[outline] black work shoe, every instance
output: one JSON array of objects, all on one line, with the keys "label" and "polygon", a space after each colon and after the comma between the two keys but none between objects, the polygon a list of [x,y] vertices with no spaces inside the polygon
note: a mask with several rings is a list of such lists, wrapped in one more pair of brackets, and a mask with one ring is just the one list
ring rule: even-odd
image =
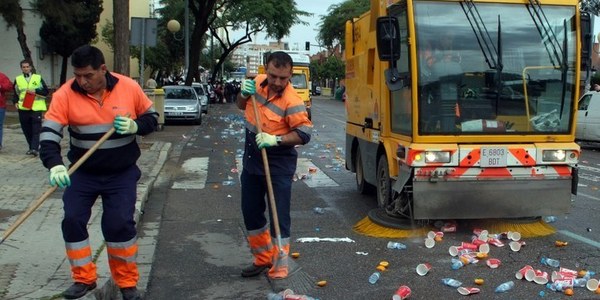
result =
[{"label": "black work shoe", "polygon": [[26,153],[26,155],[32,155],[33,154],[32,150],[28,150]]},{"label": "black work shoe", "polygon": [[78,282],[76,282],[72,285],[69,288],[63,292],[62,296],[66,299],[77,299],[83,297],[87,292],[92,290],[96,288],[96,283],[86,284]]},{"label": "black work shoe", "polygon": [[32,156],[37,157],[39,154],[40,153],[36,150],[31,150],[31,155],[34,155]]},{"label": "black work shoe", "polygon": [[121,288],[120,290],[122,295],[122,299],[125,300],[141,300],[141,298],[138,292],[136,287],[130,287],[126,288]]},{"label": "black work shoe", "polygon": [[258,266],[254,264],[253,264],[249,266],[243,269],[242,268],[241,276],[244,277],[252,277],[256,276],[260,274],[264,271],[270,268],[272,266],[268,265]]}]

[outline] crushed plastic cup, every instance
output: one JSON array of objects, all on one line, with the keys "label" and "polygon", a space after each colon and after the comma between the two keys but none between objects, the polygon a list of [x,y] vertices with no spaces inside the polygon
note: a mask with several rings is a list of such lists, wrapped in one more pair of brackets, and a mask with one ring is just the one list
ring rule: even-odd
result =
[{"label": "crushed plastic cup", "polygon": [[518,232],[509,232],[511,231],[507,232],[507,238],[513,241],[519,241],[521,238],[521,234]]},{"label": "crushed plastic cup", "polygon": [[493,258],[489,258],[486,262],[487,266],[493,269],[498,268],[500,266],[501,262],[499,259]]},{"label": "crushed plastic cup", "polygon": [[480,292],[480,290],[479,288],[471,287],[458,287],[457,290],[461,295],[468,295],[475,294]]},{"label": "crushed plastic cup", "polygon": [[473,252],[473,250],[465,248],[462,246],[450,246],[448,251],[451,256],[456,256],[471,253]]},{"label": "crushed plastic cup", "polygon": [[400,300],[407,299],[411,294],[411,290],[408,286],[402,285],[404,286],[401,286],[397,289],[392,298],[394,300]]},{"label": "crushed plastic cup", "polygon": [[528,270],[533,270],[533,267],[529,265],[526,265],[518,271],[516,272],[515,277],[520,280],[527,277],[525,277],[525,276]]},{"label": "crushed plastic cup", "polygon": [[432,266],[428,263],[422,263],[418,265],[417,264],[416,270],[417,274],[421,276],[425,276],[430,270]]},{"label": "crushed plastic cup", "polygon": [[590,291],[596,291],[599,287],[600,285],[599,280],[592,278],[593,279],[589,279],[586,284],[586,288]]},{"label": "crushed plastic cup", "polygon": [[429,237],[425,239],[425,244],[426,248],[433,248],[435,245],[435,240],[433,238],[429,238]]}]

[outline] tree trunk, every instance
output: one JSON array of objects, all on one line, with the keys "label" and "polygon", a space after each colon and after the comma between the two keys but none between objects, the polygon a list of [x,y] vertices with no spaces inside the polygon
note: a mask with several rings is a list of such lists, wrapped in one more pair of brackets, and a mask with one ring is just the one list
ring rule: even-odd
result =
[{"label": "tree trunk", "polygon": [[130,30],[129,29],[129,1],[117,0],[113,0],[113,13],[114,35],[114,70],[112,71],[128,76],[130,75],[130,64],[129,41]]},{"label": "tree trunk", "polygon": [[22,25],[16,25],[17,33],[17,37],[24,59],[29,59],[32,63],[32,67],[34,67],[33,62],[31,56],[31,52],[27,45],[26,36],[24,32],[24,29]]},{"label": "tree trunk", "polygon": [[66,81],[66,77],[68,61],[68,57],[61,56],[62,58],[61,70],[60,77],[60,85],[62,86]]}]

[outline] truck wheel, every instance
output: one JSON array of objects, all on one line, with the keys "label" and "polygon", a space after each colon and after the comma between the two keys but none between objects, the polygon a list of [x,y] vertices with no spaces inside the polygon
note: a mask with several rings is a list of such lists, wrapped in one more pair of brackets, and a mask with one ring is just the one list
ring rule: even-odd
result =
[{"label": "truck wheel", "polygon": [[364,178],[364,171],[363,169],[361,153],[359,148],[357,150],[355,162],[356,178],[357,189],[359,193],[366,195],[367,194],[372,194],[374,190],[374,186],[366,182]]},{"label": "truck wheel", "polygon": [[377,169],[377,199],[379,208],[386,208],[391,202],[391,181],[389,175],[389,169],[387,159],[384,153],[380,158]]}]

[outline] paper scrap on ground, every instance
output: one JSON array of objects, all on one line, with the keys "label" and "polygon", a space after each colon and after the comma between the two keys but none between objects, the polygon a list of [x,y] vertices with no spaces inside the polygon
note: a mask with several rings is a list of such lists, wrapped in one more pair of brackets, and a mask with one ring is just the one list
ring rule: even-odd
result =
[{"label": "paper scrap on ground", "polygon": [[299,238],[295,241],[298,242],[303,242],[301,243],[310,242],[319,242],[323,241],[334,242],[345,242],[354,243],[355,241],[347,237],[345,238],[325,238],[311,237],[307,237],[305,238]]},{"label": "paper scrap on ground", "polygon": [[365,256],[369,254],[366,252],[354,252],[359,255],[364,255]]}]

